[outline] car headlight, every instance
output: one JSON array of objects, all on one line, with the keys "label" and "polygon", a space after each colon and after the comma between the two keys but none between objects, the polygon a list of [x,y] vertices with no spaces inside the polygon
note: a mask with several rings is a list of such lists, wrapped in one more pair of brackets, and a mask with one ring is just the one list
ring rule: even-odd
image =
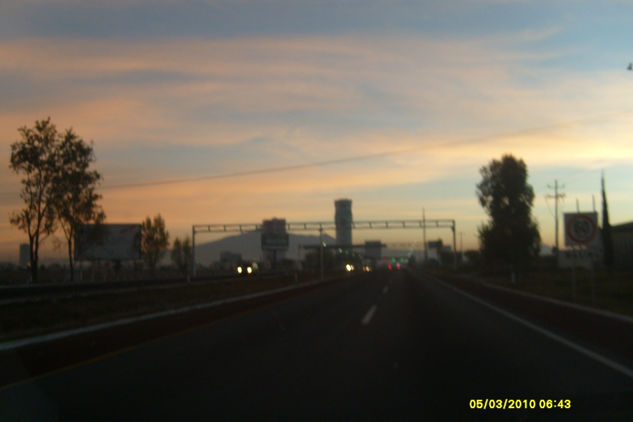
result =
[{"label": "car headlight", "polygon": [[237,269],[236,268],[238,274],[242,274],[243,270],[241,266],[238,266]]}]

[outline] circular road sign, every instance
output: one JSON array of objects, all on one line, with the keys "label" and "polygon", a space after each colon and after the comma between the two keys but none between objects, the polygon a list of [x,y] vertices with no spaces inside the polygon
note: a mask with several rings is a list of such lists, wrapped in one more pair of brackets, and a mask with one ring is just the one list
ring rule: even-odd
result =
[{"label": "circular road sign", "polygon": [[569,220],[567,224],[567,232],[570,239],[574,242],[581,244],[589,244],[595,237],[597,232],[597,228],[594,220],[586,215],[581,214],[577,215],[573,215]]}]

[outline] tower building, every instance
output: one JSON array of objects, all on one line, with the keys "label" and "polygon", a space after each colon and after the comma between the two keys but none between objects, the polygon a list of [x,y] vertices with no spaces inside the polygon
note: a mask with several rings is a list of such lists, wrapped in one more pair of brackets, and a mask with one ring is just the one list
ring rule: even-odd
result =
[{"label": "tower building", "polygon": [[335,213],[336,239],[337,245],[352,245],[352,209],[351,211],[352,203],[352,199],[339,199],[335,201]]}]

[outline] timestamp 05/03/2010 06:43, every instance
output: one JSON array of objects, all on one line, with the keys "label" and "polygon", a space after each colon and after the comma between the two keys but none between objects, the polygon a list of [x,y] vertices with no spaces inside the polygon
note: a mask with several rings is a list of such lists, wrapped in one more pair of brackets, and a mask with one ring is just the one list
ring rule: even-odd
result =
[{"label": "timestamp 05/03/2010 06:43", "polygon": [[491,399],[488,398],[484,399],[469,399],[469,409],[480,409],[485,410],[489,409],[502,410],[524,410],[537,409],[541,410],[556,409],[571,409],[571,399],[513,399],[505,398]]}]

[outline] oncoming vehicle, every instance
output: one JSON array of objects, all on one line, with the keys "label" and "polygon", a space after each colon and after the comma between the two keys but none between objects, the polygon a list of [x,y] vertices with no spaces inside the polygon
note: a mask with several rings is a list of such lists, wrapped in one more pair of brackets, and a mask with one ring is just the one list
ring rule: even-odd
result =
[{"label": "oncoming vehicle", "polygon": [[344,268],[346,272],[352,272],[357,271],[368,272],[372,271],[372,267],[369,265],[361,265],[357,264],[355,265],[351,263],[346,263],[348,264],[345,264]]},{"label": "oncoming vehicle", "polygon": [[258,269],[258,264],[255,262],[244,262],[239,264],[238,264],[235,269],[236,273],[241,276],[248,276],[254,274],[259,268]]}]

